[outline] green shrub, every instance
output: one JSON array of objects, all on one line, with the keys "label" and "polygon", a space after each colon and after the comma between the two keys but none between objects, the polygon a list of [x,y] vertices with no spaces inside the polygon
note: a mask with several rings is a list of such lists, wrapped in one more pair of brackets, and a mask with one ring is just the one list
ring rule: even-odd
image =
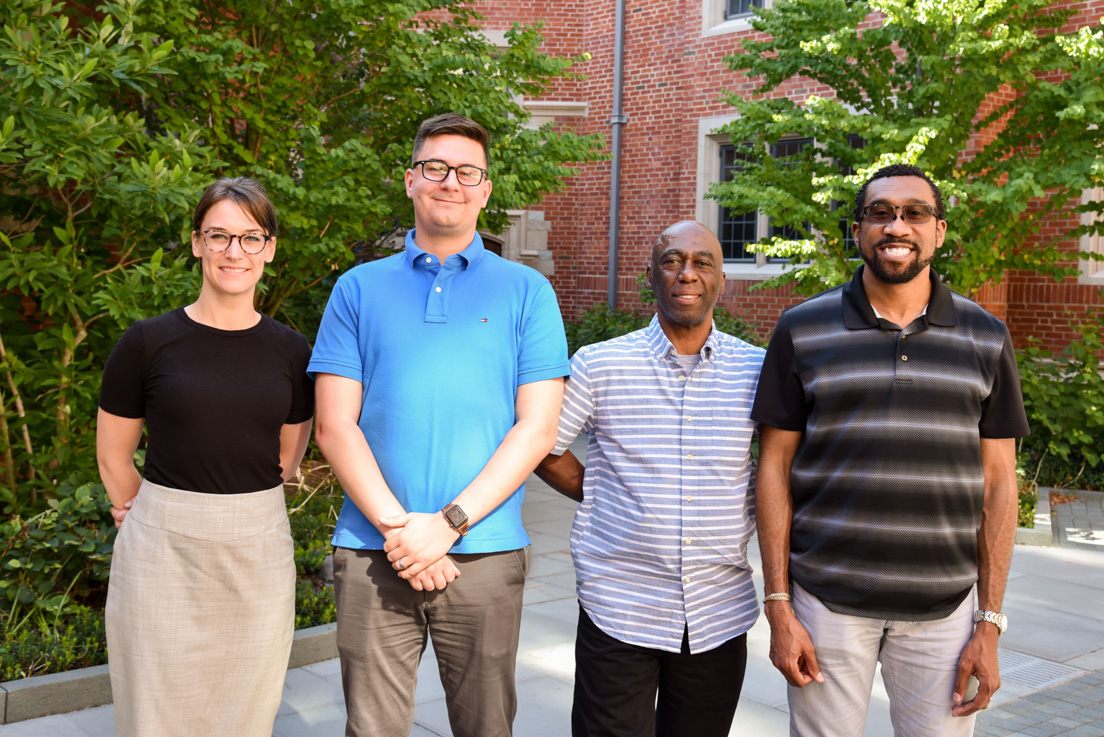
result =
[{"label": "green shrub", "polygon": [[0,566],[3,576],[0,580],[0,612],[10,617],[16,611],[30,607],[43,617],[31,617],[42,622],[48,617],[57,617],[73,603],[98,603],[105,596],[110,563],[110,555],[116,532],[103,484],[81,484],[71,479],[57,486],[56,497],[47,500],[48,509],[25,520],[16,515],[0,524],[0,539],[4,540]]},{"label": "green shrub", "polygon": [[1043,486],[1076,486],[1082,488],[1101,488],[1104,476],[1101,439],[1104,435],[1104,379],[1101,375],[1099,357],[1104,351],[1104,313],[1089,313],[1086,322],[1070,325],[1082,335],[1058,354],[1040,348],[1035,340],[1017,355],[1025,406],[1031,426],[1032,435],[1020,442],[1020,448],[1028,472]]},{"label": "green shrub", "polygon": [[103,664],[106,660],[104,619],[102,610],[84,606],[68,608],[63,621],[41,622],[34,625],[17,626],[14,632],[7,632],[4,641],[0,646],[0,682]]}]

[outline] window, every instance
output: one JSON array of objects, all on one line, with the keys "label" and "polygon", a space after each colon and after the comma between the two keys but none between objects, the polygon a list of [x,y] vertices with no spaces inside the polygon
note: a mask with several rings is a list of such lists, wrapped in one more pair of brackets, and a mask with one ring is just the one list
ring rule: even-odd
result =
[{"label": "window", "polygon": [[[858,248],[850,226],[853,213],[853,202],[839,201],[833,200],[832,209],[841,209],[840,228],[845,248],[853,257],[858,258]],[[865,140],[860,136],[852,134],[848,136],[848,143],[852,149],[865,149]],[[844,176],[852,176],[855,172],[852,166],[840,162],[840,173]]]},{"label": "window", "polygon": [[[723,255],[726,261],[756,262],[755,255],[747,250],[747,245],[758,241],[758,211],[736,213],[729,208],[721,206],[717,234],[720,241]],[[731,143],[720,146],[721,168],[720,182],[731,181],[740,167],[740,161],[746,161],[749,156],[746,146],[737,147]]]},{"label": "window", "polygon": [[702,35],[706,36],[742,32],[753,30],[750,22],[753,17],[753,8],[768,8],[773,0],[702,0]]},{"label": "window", "polygon": [[[748,251],[747,246],[758,241],[760,232],[765,232],[771,237],[795,239],[803,236],[798,230],[790,226],[775,226],[757,211],[738,213],[726,207],[720,207],[717,233],[725,260],[757,264],[787,262],[784,258],[771,258]],[[721,164],[719,182],[731,181],[734,175],[740,168],[740,161],[747,161],[751,154],[746,145],[722,144],[720,148]],[[772,157],[778,158],[791,156],[798,153],[807,145],[813,143],[812,139],[786,139],[772,145],[770,151]]]},{"label": "window", "polygon": [[[779,227],[774,231],[767,217],[758,212],[734,212],[706,195],[715,183],[729,180],[752,153],[746,147],[734,145],[717,130],[739,118],[736,114],[698,119],[697,198],[694,218],[716,229],[725,259],[725,272],[728,278],[747,279],[765,279],[782,273],[789,259],[771,258],[747,251],[747,246],[758,241],[765,234],[786,237],[801,237],[796,229]],[[776,157],[790,156],[815,143],[812,139],[791,138],[780,141],[771,147],[771,154]],[[855,248],[850,233],[851,202],[833,202],[832,209],[840,209],[840,228],[849,247]],[[865,142],[861,137],[852,135],[847,140],[850,146],[856,149],[864,148]],[[1101,262],[1100,277],[1104,282],[1104,262]],[[841,173],[852,173],[841,163]]]},{"label": "window", "polygon": [[[1081,273],[1078,279],[1079,284],[1104,285],[1104,260],[1089,259],[1082,257],[1079,263]],[[1082,236],[1079,245],[1079,250],[1104,256],[1104,234],[1097,233]],[[1093,189],[1084,191],[1082,198],[1082,204],[1104,201],[1104,187],[1098,187]],[[1086,212],[1081,214],[1081,223],[1086,226],[1104,219],[1100,213]]]},{"label": "window", "polygon": [[726,0],[724,18],[728,20],[739,17],[748,16],[752,14],[752,7],[763,7],[763,0]]}]

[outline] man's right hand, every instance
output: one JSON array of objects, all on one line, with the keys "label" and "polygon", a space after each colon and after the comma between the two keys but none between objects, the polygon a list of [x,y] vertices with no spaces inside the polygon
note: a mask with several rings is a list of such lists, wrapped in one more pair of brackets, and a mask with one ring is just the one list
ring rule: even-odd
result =
[{"label": "man's right hand", "polygon": [[797,619],[787,601],[767,602],[765,608],[771,631],[770,658],[775,667],[780,671],[790,684],[796,687],[803,687],[814,681],[823,684],[824,678],[817,663],[814,647],[806,630]]}]

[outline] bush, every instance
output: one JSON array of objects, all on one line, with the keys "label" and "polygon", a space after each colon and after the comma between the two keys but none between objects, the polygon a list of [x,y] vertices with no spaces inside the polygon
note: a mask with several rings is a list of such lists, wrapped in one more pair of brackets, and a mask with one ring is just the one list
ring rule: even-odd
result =
[{"label": "bush", "polygon": [[97,665],[106,662],[104,619],[102,610],[78,605],[68,610],[63,621],[18,625],[5,633],[5,639],[0,648],[0,680],[5,681]]},{"label": "bush", "polygon": [[1104,313],[1089,313],[1086,322],[1070,325],[1081,334],[1081,339],[1073,342],[1057,355],[1041,348],[1035,340],[1017,355],[1025,406],[1033,434],[1021,441],[1020,447],[1027,473],[1043,486],[1090,488],[1104,488],[1104,469],[1101,440],[1104,435],[1104,378],[1100,373],[1099,357],[1104,351]]},{"label": "bush", "polygon": [[60,616],[72,603],[101,604],[105,594],[112,548],[116,533],[106,493],[101,484],[80,484],[71,479],[57,487],[56,497],[48,500],[48,509],[26,520],[13,516],[0,525],[0,538],[5,540],[0,568],[0,612],[10,617],[30,607],[44,618]]}]

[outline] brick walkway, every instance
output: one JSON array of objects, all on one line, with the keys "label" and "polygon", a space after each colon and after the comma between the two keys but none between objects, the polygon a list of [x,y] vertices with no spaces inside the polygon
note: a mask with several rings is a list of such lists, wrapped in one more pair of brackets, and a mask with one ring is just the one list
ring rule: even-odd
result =
[{"label": "brick walkway", "polygon": [[[1078,498],[1052,506],[1053,522],[1057,538],[1055,542],[1062,547],[1081,548],[1104,551],[1104,493],[1098,492],[1076,491],[1071,493]],[[1104,727],[1097,735],[1104,735]]]},{"label": "brick walkway", "polygon": [[976,737],[1053,737],[1060,735],[1071,737],[1102,737],[1104,733],[1104,670],[1088,673],[1056,686],[1028,695],[999,707],[990,709],[979,714],[975,731]]}]

